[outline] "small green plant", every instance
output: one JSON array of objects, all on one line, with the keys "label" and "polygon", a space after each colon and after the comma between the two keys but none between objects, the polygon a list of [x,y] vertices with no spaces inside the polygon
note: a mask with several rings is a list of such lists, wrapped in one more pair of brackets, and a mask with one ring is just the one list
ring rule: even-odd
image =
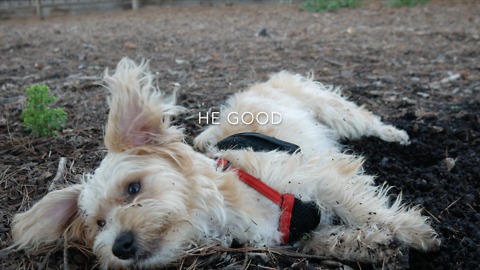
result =
[{"label": "small green plant", "polygon": [[62,108],[50,108],[49,104],[56,102],[57,98],[49,94],[49,89],[47,85],[41,84],[43,85],[34,85],[26,89],[27,99],[26,107],[22,110],[21,117],[23,119],[23,123],[26,129],[36,136],[44,137],[56,135],[58,130],[60,130],[62,126],[66,124],[67,114]]},{"label": "small green plant", "polygon": [[398,6],[396,7],[405,6],[415,6],[419,4],[424,4],[428,2],[428,0],[388,0],[387,3],[390,6]]},{"label": "small green plant", "polygon": [[325,12],[326,11],[336,11],[341,8],[348,7],[348,8],[352,8],[356,7],[360,5],[360,0],[307,0],[303,3],[302,8],[304,10],[316,12],[321,11]]}]

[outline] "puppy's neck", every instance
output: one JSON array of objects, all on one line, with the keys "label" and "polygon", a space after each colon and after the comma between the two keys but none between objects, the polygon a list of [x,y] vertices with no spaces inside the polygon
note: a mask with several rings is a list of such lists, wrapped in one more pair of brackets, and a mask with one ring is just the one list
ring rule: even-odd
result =
[{"label": "puppy's neck", "polygon": [[[203,200],[207,207],[197,209],[201,212],[199,221],[197,222],[207,228],[214,238],[237,238],[241,243],[250,242],[254,242],[269,246],[273,245],[279,241],[280,235],[277,230],[278,226],[279,209],[278,206],[249,186],[243,183],[238,177],[237,172],[219,169],[215,160],[199,154],[199,156],[193,157],[193,167],[203,168],[195,173],[199,185],[196,191],[199,196],[204,196],[209,193]],[[218,230],[212,232],[212,227]],[[209,223],[204,225],[203,221]]]}]

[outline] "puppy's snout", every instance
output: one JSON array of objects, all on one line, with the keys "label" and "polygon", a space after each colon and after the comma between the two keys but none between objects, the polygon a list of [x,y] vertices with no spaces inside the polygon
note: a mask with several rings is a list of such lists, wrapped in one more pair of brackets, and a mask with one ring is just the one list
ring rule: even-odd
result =
[{"label": "puppy's snout", "polygon": [[112,249],[112,253],[117,257],[120,259],[125,260],[130,259],[134,257],[137,251],[137,248],[134,236],[132,232],[128,231],[129,232],[124,232],[118,235],[113,245]]}]

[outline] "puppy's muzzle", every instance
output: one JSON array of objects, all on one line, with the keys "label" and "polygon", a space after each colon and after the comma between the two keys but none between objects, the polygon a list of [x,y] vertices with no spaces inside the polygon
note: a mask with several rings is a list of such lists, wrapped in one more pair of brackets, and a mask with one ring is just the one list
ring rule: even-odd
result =
[{"label": "puppy's muzzle", "polygon": [[135,256],[137,252],[137,247],[136,242],[134,236],[132,232],[128,231],[129,232],[124,232],[118,235],[113,245],[112,249],[112,253],[118,258],[122,260],[127,260],[135,257]]}]

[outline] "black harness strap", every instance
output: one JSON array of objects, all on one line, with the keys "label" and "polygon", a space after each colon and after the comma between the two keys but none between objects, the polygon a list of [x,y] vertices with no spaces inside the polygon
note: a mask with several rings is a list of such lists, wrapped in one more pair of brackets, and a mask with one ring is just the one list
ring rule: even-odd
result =
[{"label": "black harness strap", "polygon": [[217,143],[218,149],[223,150],[234,149],[234,150],[250,148],[254,151],[261,152],[267,151],[271,151],[275,150],[288,152],[290,154],[294,153],[300,149],[299,145],[294,144],[255,132],[246,132],[232,135],[224,139]]}]

